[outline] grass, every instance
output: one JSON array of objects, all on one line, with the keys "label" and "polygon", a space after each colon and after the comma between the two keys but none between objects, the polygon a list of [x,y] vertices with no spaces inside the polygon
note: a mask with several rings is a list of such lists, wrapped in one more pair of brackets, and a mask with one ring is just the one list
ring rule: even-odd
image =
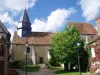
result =
[{"label": "grass", "polygon": [[[62,69],[64,68],[58,67],[51,67],[47,69],[52,70],[56,70],[57,75],[79,75],[81,74],[78,72],[66,72]],[[85,75],[83,73],[81,75]]]},{"label": "grass", "polygon": [[63,68],[59,67],[53,67],[53,66],[47,69],[52,70],[63,70]]},{"label": "grass", "polygon": [[[39,71],[39,66],[29,65],[27,67],[27,72],[34,72]],[[25,66],[22,66],[21,65],[20,70],[25,71],[26,71],[26,67]]]},{"label": "grass", "polygon": [[56,73],[59,75],[80,75],[79,72],[68,72],[60,71]]}]

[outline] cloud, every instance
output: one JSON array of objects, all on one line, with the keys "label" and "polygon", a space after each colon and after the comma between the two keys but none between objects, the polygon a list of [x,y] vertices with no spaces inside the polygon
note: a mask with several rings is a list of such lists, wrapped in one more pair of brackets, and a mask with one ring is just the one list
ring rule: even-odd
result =
[{"label": "cloud", "polygon": [[0,14],[0,20],[4,23],[8,23],[10,28],[11,26],[12,28],[12,24],[13,25],[17,26],[18,22],[15,21],[10,17],[8,12],[4,12],[6,13]]},{"label": "cloud", "polygon": [[96,31],[97,29],[97,24],[95,27]]},{"label": "cloud", "polygon": [[51,13],[47,18],[46,20],[44,19],[37,19],[37,17],[34,21],[32,25],[32,31],[45,31],[43,32],[47,31],[51,31],[49,32],[54,31],[52,32],[58,31],[58,29],[62,27],[66,21],[67,18],[72,14],[76,12],[77,11],[73,8],[65,9],[60,9],[60,8],[52,12]]},{"label": "cloud", "polygon": [[23,10],[24,10],[26,6],[26,9],[32,8],[35,4],[36,0],[0,0],[0,19],[5,25],[11,34],[12,38],[11,36],[11,41],[12,39],[14,31],[17,29],[18,22],[14,20],[14,17],[18,15],[16,14],[18,14]]},{"label": "cloud", "polygon": [[[0,14],[0,18],[1,22],[3,22],[6,27],[11,34],[11,40],[12,40],[14,32],[17,28],[18,22],[13,20],[9,15],[9,13],[7,12],[3,12],[5,13]],[[6,24],[7,24],[7,25],[6,26]]]},{"label": "cloud", "polygon": [[80,0],[79,5],[80,3],[81,8],[83,11],[83,17],[87,18],[86,19],[86,21],[90,21],[94,19],[99,15],[100,9],[100,0]]},{"label": "cloud", "polygon": [[5,7],[4,2],[4,0],[0,0],[0,10],[4,8]]},{"label": "cloud", "polygon": [[8,30],[11,34],[11,39],[10,37],[11,41],[12,41],[14,33],[14,31],[17,29],[14,27],[10,28],[8,28]]},{"label": "cloud", "polygon": [[0,8],[3,9],[8,9],[9,8],[11,10],[19,11],[24,9],[26,6],[27,9],[33,7],[35,4],[36,0],[0,0]]}]

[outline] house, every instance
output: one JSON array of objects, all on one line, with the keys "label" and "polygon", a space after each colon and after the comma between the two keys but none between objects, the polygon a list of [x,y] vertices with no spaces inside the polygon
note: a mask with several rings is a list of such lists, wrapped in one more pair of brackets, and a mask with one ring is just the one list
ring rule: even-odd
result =
[{"label": "house", "polygon": [[93,38],[95,35],[96,37],[97,32],[95,28],[94,28],[92,24],[87,23],[75,22],[68,22],[67,25],[68,29],[69,28],[73,25],[75,25],[76,29],[79,31],[80,35],[80,37],[84,39],[85,41],[85,45],[88,44],[89,40]]},{"label": "house", "polygon": [[100,18],[99,16],[96,20],[97,33],[96,36],[95,36],[91,39],[89,41],[87,45],[88,45],[88,49],[91,51],[90,64],[90,68],[92,72],[94,72],[98,71],[99,68],[100,70]]},{"label": "house", "polygon": [[0,20],[0,75],[7,75],[7,71],[8,57],[9,49],[10,45],[9,47],[10,37],[11,35],[10,34],[6,28]]},{"label": "house", "polygon": [[97,61],[100,61],[99,48],[100,50],[99,46],[100,42],[100,18],[99,16],[96,20],[97,28],[97,35],[90,40],[88,44],[91,49],[92,57],[93,59],[95,57]]}]

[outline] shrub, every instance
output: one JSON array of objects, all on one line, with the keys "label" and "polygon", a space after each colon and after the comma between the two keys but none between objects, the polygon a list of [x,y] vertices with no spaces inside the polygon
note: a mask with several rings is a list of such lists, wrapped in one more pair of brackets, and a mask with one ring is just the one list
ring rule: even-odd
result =
[{"label": "shrub", "polygon": [[[21,60],[23,61],[20,61],[19,65],[21,66],[26,65],[26,60]],[[27,60],[27,64],[30,65],[34,65],[32,61],[33,60]]]},{"label": "shrub", "polygon": [[45,64],[47,68],[50,68],[51,67],[49,63]]},{"label": "shrub", "polygon": [[100,70],[100,63],[98,62],[93,62],[95,63],[91,63],[90,70],[90,72],[94,72],[93,73],[97,71],[99,68]]},{"label": "shrub", "polygon": [[[27,70],[28,72],[32,72],[39,71],[40,66],[38,65],[27,65]],[[26,66],[24,65],[20,67],[20,70],[25,71],[26,71]]]},{"label": "shrub", "polygon": [[49,60],[49,64],[52,66],[59,67],[60,65],[57,61],[52,58]]},{"label": "shrub", "polygon": [[19,75],[17,71],[13,69],[9,69],[7,73],[7,75]]},{"label": "shrub", "polygon": [[100,75],[100,69],[98,69],[95,71],[95,75]]},{"label": "shrub", "polygon": [[19,63],[21,62],[19,61],[12,60],[14,61],[9,61],[9,65],[8,63],[9,68],[19,68],[20,67]]},{"label": "shrub", "polygon": [[26,64],[26,61],[23,60],[19,62],[19,65],[22,66]]}]

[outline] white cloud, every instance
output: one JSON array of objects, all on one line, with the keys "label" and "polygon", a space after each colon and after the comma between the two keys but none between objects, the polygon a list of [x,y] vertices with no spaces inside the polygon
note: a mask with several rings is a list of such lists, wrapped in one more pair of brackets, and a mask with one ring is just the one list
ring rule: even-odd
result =
[{"label": "white cloud", "polygon": [[33,7],[35,4],[36,0],[0,0],[0,11],[8,11],[13,14],[17,14],[18,13],[24,9],[25,9],[26,6],[27,9]]},{"label": "white cloud", "polygon": [[[18,22],[16,22],[10,17],[8,12],[4,12],[6,13],[0,14],[0,20],[4,23],[8,23],[10,25],[16,25],[17,27]],[[13,26],[8,26],[11,27]]]},{"label": "white cloud", "polygon": [[5,7],[4,2],[4,0],[0,0],[0,10],[4,8]]},{"label": "white cloud", "polygon": [[[1,22],[8,24],[5,26],[8,27],[7,30],[8,28],[8,30],[11,34],[11,40],[12,40],[14,32],[15,31],[16,31],[18,23],[18,22],[15,21],[10,17],[8,12],[7,12],[0,14],[0,18]],[[7,26],[7,25],[8,25],[9,26]]]},{"label": "white cloud", "polygon": [[12,41],[14,33],[14,31],[17,29],[14,27],[10,28],[8,28],[8,30],[11,34],[11,41]]},{"label": "white cloud", "polygon": [[62,27],[62,26],[65,22],[68,17],[72,14],[76,12],[76,10],[72,8],[68,8],[70,9],[58,9],[52,12],[51,13],[47,18],[46,20],[44,19],[35,19],[32,25],[32,31],[45,31],[43,32],[47,31],[51,31],[55,32],[56,31],[60,28]]},{"label": "white cloud", "polygon": [[[11,41],[14,33],[14,31],[18,28],[16,28],[18,24],[18,22],[14,20],[14,17],[18,15],[15,14],[19,14],[22,10],[24,10],[26,6],[26,9],[32,8],[35,4],[36,0],[0,0],[0,19],[3,23],[7,24],[5,25],[11,34],[12,38],[11,36]],[[10,14],[12,15],[9,15]]]},{"label": "white cloud", "polygon": [[95,27],[96,31],[97,29],[97,24]]},{"label": "white cloud", "polygon": [[87,19],[85,20],[90,21],[96,18],[98,15],[100,11],[100,0],[80,0],[80,2],[79,2],[81,6],[81,8],[83,11],[83,16]]}]

